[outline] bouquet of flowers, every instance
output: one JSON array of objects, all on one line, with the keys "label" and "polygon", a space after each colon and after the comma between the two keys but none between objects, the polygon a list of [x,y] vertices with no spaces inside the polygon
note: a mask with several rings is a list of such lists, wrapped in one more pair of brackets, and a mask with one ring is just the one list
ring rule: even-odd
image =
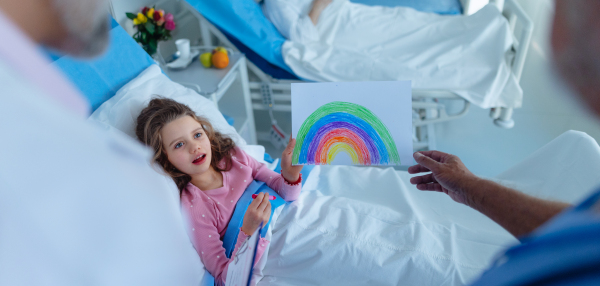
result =
[{"label": "bouquet of flowers", "polygon": [[172,13],[165,14],[164,10],[157,10],[154,8],[144,7],[137,14],[131,13],[126,13],[127,17],[133,21],[134,26],[138,31],[132,36],[136,41],[141,44],[144,49],[148,54],[153,55],[156,53],[158,42],[167,40],[171,38],[171,32],[176,28]]}]

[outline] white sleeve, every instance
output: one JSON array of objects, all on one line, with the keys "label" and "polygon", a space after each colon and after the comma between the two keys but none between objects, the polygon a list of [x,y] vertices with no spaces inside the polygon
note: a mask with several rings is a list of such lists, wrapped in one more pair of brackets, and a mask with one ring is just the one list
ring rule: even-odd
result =
[{"label": "white sleeve", "polygon": [[307,13],[303,13],[300,7],[294,6],[293,1],[281,0],[265,0],[262,8],[265,15],[274,25],[282,35],[290,41],[302,43],[310,42],[319,40],[319,35],[315,26],[312,22]]}]

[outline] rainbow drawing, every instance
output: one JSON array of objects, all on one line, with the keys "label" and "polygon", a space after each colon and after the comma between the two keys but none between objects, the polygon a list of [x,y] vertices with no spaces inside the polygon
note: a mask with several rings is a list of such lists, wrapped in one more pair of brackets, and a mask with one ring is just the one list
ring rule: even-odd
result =
[{"label": "rainbow drawing", "polygon": [[388,129],[376,115],[368,109],[358,104],[339,101],[334,101],[321,106],[308,117],[302,124],[297,135],[295,148],[292,159],[292,164],[313,164],[317,165],[330,164],[340,152],[344,152],[350,156],[353,165],[401,165],[396,145]]}]

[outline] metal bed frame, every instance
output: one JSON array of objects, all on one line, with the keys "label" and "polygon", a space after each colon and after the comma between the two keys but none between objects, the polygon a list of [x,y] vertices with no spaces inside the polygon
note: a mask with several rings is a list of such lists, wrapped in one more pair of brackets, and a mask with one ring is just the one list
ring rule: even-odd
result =
[{"label": "metal bed frame", "polygon": [[[412,89],[413,127],[413,146],[415,150],[430,150],[436,148],[434,124],[454,120],[464,116],[470,108],[470,103],[456,94],[447,90],[425,89]],[[248,60],[249,85],[255,117],[261,112],[267,112],[271,124],[257,124],[257,129],[267,127],[269,130],[257,130],[257,140],[269,141],[277,148],[285,147],[288,137],[285,132],[278,124],[274,112],[291,112],[291,83],[304,82],[296,80],[280,80],[272,77],[264,72]],[[497,5],[509,22],[510,27],[513,33],[513,46],[507,58],[510,67],[517,80],[520,79],[531,39],[533,28],[533,23],[520,6],[513,0],[490,0]],[[185,1],[181,1],[192,13],[199,20],[202,44],[206,46],[212,46],[221,45],[237,51],[237,49],[220,30],[203,17],[201,13],[192,7]],[[511,128],[515,125],[512,118],[513,108],[502,108],[490,109],[490,116],[496,125],[503,128]],[[457,112],[447,112],[447,106],[449,102],[462,102],[462,109]],[[461,0],[465,12],[469,10],[470,0]]]}]

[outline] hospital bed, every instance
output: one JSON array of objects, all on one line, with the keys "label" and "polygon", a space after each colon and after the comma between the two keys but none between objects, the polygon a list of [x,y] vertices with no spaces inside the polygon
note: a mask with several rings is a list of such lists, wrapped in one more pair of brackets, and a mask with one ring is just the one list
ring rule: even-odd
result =
[{"label": "hospital bed", "polygon": [[[96,123],[106,123],[105,127],[115,132],[124,132],[132,136],[133,123],[144,102],[155,93],[170,96],[196,107],[203,106],[207,109],[196,110],[209,118],[218,130],[233,130],[212,104],[193,104],[211,102],[192,90],[172,83],[157,67],[149,56],[113,21],[111,36],[112,43],[107,53],[92,61],[83,61],[67,57],[55,57],[54,65],[65,73],[85,95],[95,111],[91,118]],[[479,213],[454,202],[442,194],[418,191],[406,183],[410,176],[405,172],[399,172],[392,169],[350,167],[346,166],[316,167],[304,174],[303,199],[317,203],[325,197],[342,199],[344,209],[358,201],[377,208],[382,222],[394,219],[389,214],[399,214],[412,217],[413,222],[437,222],[443,225],[449,223],[450,227],[430,229],[434,232],[452,230],[473,233],[469,235],[492,234],[492,241],[487,241],[483,244],[506,245],[517,242],[508,233]],[[558,199],[573,203],[583,198],[587,192],[600,183],[600,178],[594,175],[600,168],[600,147],[591,137],[579,132],[567,132],[519,164],[495,178],[500,182],[539,197]],[[481,263],[480,268],[485,268],[494,254],[488,251],[484,254],[477,248],[467,248],[465,253]],[[206,273],[199,278],[201,285],[212,285],[212,277]],[[319,221],[326,224],[317,228],[330,235],[334,234],[326,229],[328,221]],[[302,215],[314,220],[318,212],[310,211]],[[248,147],[249,154],[260,157],[261,152]],[[231,134],[240,145],[244,145],[238,134]],[[363,229],[367,235],[376,229]],[[460,246],[454,245],[453,251],[461,250]],[[303,207],[296,205],[291,210]],[[309,208],[311,204],[306,203],[304,207]],[[283,255],[280,259],[291,259]],[[569,188],[574,192],[564,192]],[[178,196],[177,190],[172,195]]]},{"label": "hospital bed", "polygon": [[[181,4],[189,9],[198,20],[202,45],[209,46],[222,45],[243,52],[247,55],[251,92],[257,125],[257,136],[259,140],[272,142],[276,145],[287,141],[280,137],[284,130],[291,130],[290,126],[279,127],[283,121],[289,121],[287,112],[291,112],[290,83],[302,82],[283,61],[280,48],[285,39],[265,17],[260,8],[253,0],[230,0],[224,1],[182,0]],[[414,136],[414,150],[435,149],[435,139],[434,124],[457,119],[465,115],[471,104],[454,93],[447,90],[413,89],[413,116]],[[495,2],[508,20],[513,31],[514,41],[512,51],[507,60],[516,79],[520,79],[534,24],[514,0],[496,0]],[[455,14],[470,11],[470,0],[423,1],[353,0],[363,4],[395,6],[408,6],[422,11],[446,14]],[[513,128],[512,108],[491,108],[490,115],[496,125],[505,128]]]}]

